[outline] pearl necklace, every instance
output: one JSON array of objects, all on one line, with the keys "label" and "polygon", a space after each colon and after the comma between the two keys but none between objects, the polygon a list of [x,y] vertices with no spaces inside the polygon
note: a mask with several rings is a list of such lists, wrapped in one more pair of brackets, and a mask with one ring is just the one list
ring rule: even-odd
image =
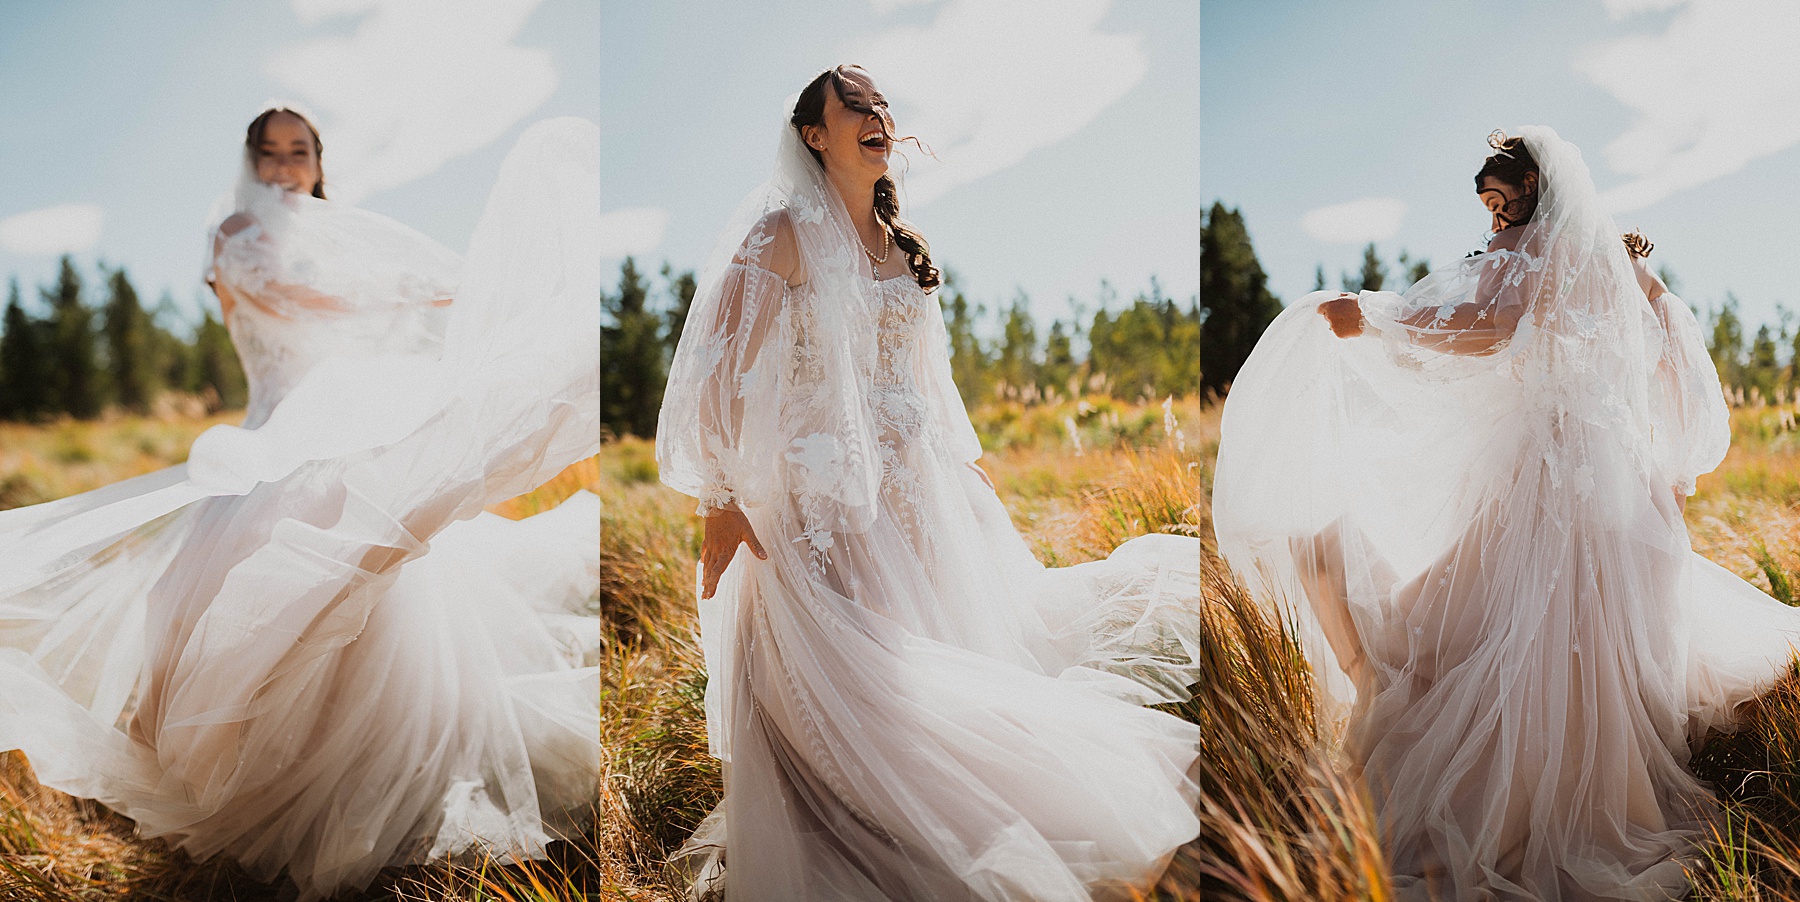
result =
[{"label": "pearl necklace", "polygon": [[891,254],[891,249],[889,241],[890,233],[885,227],[882,231],[883,241],[883,251],[880,257],[871,252],[858,233],[859,244],[872,262],[879,266],[885,263]]}]

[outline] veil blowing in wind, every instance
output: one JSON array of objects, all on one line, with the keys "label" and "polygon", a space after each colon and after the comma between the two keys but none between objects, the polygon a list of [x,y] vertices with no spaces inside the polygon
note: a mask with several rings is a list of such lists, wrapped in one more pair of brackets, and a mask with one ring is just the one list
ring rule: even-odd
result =
[{"label": "veil blowing in wind", "polygon": [[936,271],[923,238],[901,218],[887,159],[896,134],[884,100],[861,68],[828,69],[783,109],[775,173],[738,208],[704,269],[672,366],[656,439],[662,481],[697,498],[708,531],[698,600],[706,657],[708,742],[725,764],[725,798],[681,852],[699,894],[746,900],[1078,900],[1154,877],[1168,853],[1197,834],[1197,727],[1142,705],[1184,698],[1197,673],[1198,540],[1162,534],[1132,539],[1106,560],[1054,571],[1034,560],[975,462],[983,453],[951,376]]},{"label": "veil blowing in wind", "polygon": [[238,189],[208,236],[208,274],[249,380],[246,420],[204,432],[183,464],[80,495],[0,514],[0,750],[23,749],[40,783],[101,802],[199,860],[225,853],[265,880],[285,871],[306,900],[369,884],[380,868],[471,852],[534,858],[590,811],[598,768],[597,624],[588,605],[597,589],[598,499],[581,492],[555,510],[514,523],[482,509],[537,487],[598,448],[597,129],[581,119],[546,120],[527,129],[506,159],[465,256],[389,219],[327,199],[318,131],[292,109],[269,108],[250,127]]},{"label": "veil blowing in wind", "polygon": [[1598,197],[1579,151],[1546,127],[1526,127],[1496,147],[1476,181],[1498,231],[1491,249],[1435,271],[1404,292],[1313,293],[1283,311],[1261,339],[1226,400],[1213,499],[1220,549],[1240,578],[1296,624],[1323,700],[1341,728],[1342,747],[1373,793],[1398,887],[1409,898],[1648,899],[1686,892],[1684,864],[1714,805],[1712,793],[1687,771],[1690,743],[1784,673],[1800,630],[1800,615],[1691,551],[1681,510],[1696,478],[1720,463],[1731,437],[1721,390],[1692,312],[1635,262]]}]

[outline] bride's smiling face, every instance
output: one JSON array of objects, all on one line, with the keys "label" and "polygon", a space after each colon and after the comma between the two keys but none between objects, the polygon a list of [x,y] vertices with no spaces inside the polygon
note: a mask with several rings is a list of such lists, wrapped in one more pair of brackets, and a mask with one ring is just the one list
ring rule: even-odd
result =
[{"label": "bride's smiling face", "polygon": [[284,111],[273,113],[265,124],[260,141],[253,151],[257,180],[299,194],[313,194],[323,176],[313,134],[308,125],[296,115]]},{"label": "bride's smiling face", "polygon": [[886,173],[895,132],[886,101],[866,74],[856,68],[842,71],[843,97],[827,85],[823,115],[819,124],[805,127],[803,136],[810,147],[819,153],[826,168],[836,174],[866,176],[871,183]]}]

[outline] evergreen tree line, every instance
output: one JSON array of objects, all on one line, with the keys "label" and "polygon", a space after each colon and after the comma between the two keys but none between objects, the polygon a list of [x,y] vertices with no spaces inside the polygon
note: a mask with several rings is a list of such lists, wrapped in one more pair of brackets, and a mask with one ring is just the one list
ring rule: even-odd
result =
[{"label": "evergreen tree line", "polygon": [[[1800,401],[1800,328],[1795,328],[1794,313],[1777,303],[1777,323],[1760,325],[1750,337],[1740,314],[1739,299],[1728,291],[1723,304],[1706,317],[1707,348],[1729,397],[1736,404],[1790,403]],[[1672,276],[1665,270],[1659,274],[1673,288]]]},{"label": "evergreen tree line", "polygon": [[0,420],[37,421],[64,416],[94,420],[110,407],[145,414],[163,393],[178,392],[201,397],[210,411],[243,407],[247,396],[245,378],[224,326],[207,311],[189,338],[168,327],[182,319],[167,292],[154,310],[146,310],[125,269],[98,264],[98,282],[90,287],[69,256],[62,257],[55,283],[38,288],[44,311],[40,316],[26,310],[17,279],[12,280],[0,331]]},{"label": "evergreen tree line", "polygon": [[[1028,297],[1021,291],[1006,305],[993,308],[970,300],[949,273],[938,293],[949,334],[952,374],[965,403],[972,407],[994,399],[1032,403],[1096,392],[1131,400],[1191,395],[1200,381],[1201,308],[1197,297],[1184,304],[1164,295],[1158,282],[1123,306],[1110,286],[1103,282],[1097,311],[1089,318],[1079,309],[1071,320],[1056,319],[1041,333]],[[663,266],[658,290],[630,257],[622,263],[617,291],[602,293],[605,318],[601,337],[602,425],[614,435],[653,436],[672,354],[678,343],[697,285],[694,273]],[[992,333],[985,327],[990,315],[997,321]]]}]

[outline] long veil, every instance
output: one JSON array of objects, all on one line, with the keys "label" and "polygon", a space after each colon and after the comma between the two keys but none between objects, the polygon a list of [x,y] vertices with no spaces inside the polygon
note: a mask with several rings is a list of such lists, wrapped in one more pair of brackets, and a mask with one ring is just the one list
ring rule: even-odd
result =
[{"label": "long veil", "polygon": [[[697,896],[715,888],[753,899],[1090,899],[1095,885],[1139,880],[1194,832],[1196,727],[1138,704],[1179,697],[1193,668],[1197,542],[1179,536],[1140,537],[1111,559],[1048,573],[1031,555],[996,496],[968,466],[982,451],[952,378],[942,308],[908,275],[877,279],[840,198],[790,124],[793,97],[783,110],[775,170],[729,220],[704,270],[675,355],[658,425],[657,454],[663,482],[700,500],[700,513],[736,505],[769,553],[766,561],[742,552],[721,575],[717,593],[699,602],[709,744],[726,767],[726,798],[675,857],[694,874]],[[799,258],[795,275],[778,274],[777,247]]]},{"label": "long veil", "polygon": [[[239,231],[243,259],[222,261],[280,322],[263,334],[301,337],[290,350],[316,352],[269,408],[201,434],[184,464],[58,501],[0,513],[0,748],[24,750],[41,784],[104,803],[199,858],[227,850],[264,877],[286,867],[309,899],[370,878],[384,864],[458,852],[479,841],[500,855],[540,856],[561,819],[591,802],[598,757],[597,634],[577,572],[598,528],[591,497],[538,524],[495,530],[482,507],[536,488],[598,449],[598,130],[585,120],[554,119],[528,127],[504,162],[464,261],[400,225],[323,201],[252,193],[243,207],[276,242]],[[390,334],[383,310],[442,310],[425,333]],[[288,285],[303,286],[358,315],[315,316]],[[449,308],[432,305],[453,285]]]},{"label": "long veil", "polygon": [[1678,855],[1708,804],[1708,792],[1684,771],[1688,736],[1727,716],[1690,672],[1691,553],[1677,496],[1722,459],[1729,437],[1717,384],[1692,315],[1673,295],[1648,303],[1578,150],[1544,127],[1519,132],[1541,169],[1542,198],[1516,250],[1482,253],[1434,272],[1402,293],[1362,292],[1367,336],[1338,340],[1315,311],[1331,292],[1308,295],[1277,317],[1238,376],[1225,405],[1213,501],[1219,547],[1234,571],[1296,627],[1325,703],[1377,798],[1399,874],[1442,873],[1447,897],[1518,885],[1551,899],[1565,891],[1682,886]]}]

